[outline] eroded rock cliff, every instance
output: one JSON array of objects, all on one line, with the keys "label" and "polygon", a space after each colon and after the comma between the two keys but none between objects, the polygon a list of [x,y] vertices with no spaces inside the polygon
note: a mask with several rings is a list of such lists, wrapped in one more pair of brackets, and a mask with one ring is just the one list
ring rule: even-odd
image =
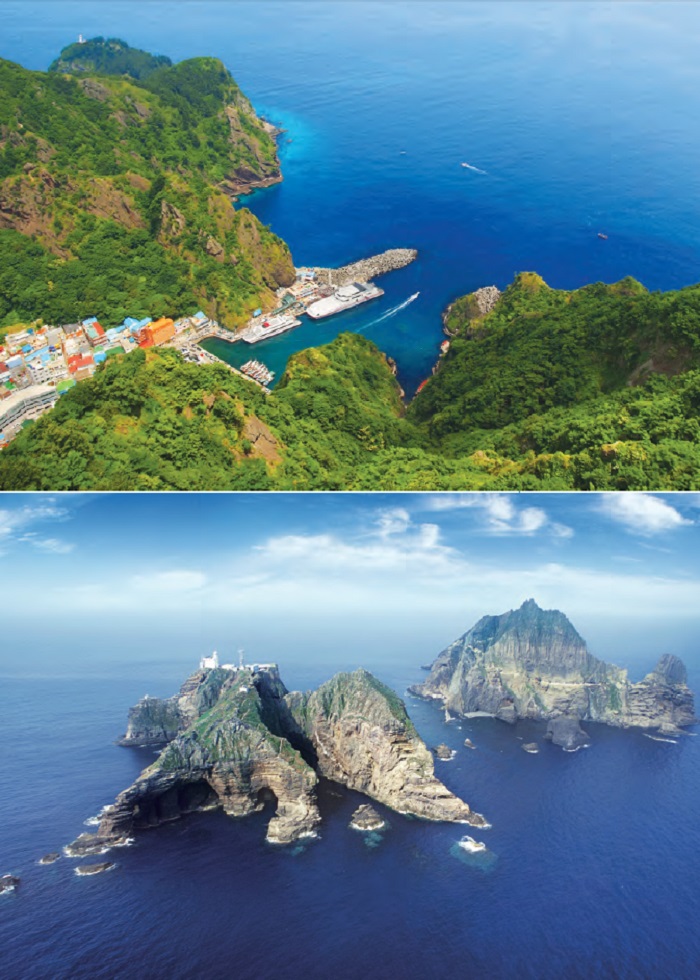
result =
[{"label": "eroded rock cliff", "polygon": [[320,776],[362,792],[397,811],[430,820],[466,822],[483,827],[485,820],[434,777],[432,757],[407,716],[403,703],[392,691],[364,670],[338,675],[312,693],[287,692],[274,665],[262,668],[216,669],[199,670],[187,680],[176,697],[164,700],[146,697],[130,710],[127,732],[120,742],[125,745],[167,744],[155,762],[104,811],[97,834],[84,834],[66,850],[68,854],[95,854],[128,841],[133,832],[158,825],[197,810],[220,808],[236,818],[260,809],[271,800],[276,810],[268,826],[267,839],[274,843],[287,843],[313,834],[320,820],[315,791]]},{"label": "eroded rock cliff", "polygon": [[543,610],[531,598],[518,609],[499,616],[485,616],[470,630],[440,653],[431,666],[427,681],[412,687],[413,694],[442,701],[449,712],[462,716],[474,713],[485,713],[511,723],[521,718],[550,719],[563,717],[597,721],[619,727],[663,728],[670,731],[695,721],[693,695],[687,685],[685,666],[676,656],[663,655],[654,670],[638,683],[630,683],[625,670],[597,659],[588,650],[584,641],[564,614],[557,610]]}]

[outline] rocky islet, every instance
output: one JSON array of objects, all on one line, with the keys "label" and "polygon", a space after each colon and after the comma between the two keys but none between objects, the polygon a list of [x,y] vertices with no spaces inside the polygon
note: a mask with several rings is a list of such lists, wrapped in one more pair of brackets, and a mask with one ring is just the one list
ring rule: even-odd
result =
[{"label": "rocky islet", "polygon": [[594,721],[621,728],[638,728],[672,734],[695,722],[694,696],[688,686],[685,666],[678,657],[665,653],[654,669],[639,682],[631,683],[625,670],[594,657],[567,617],[558,610],[543,610],[530,598],[521,607],[498,616],[485,616],[435,658],[426,681],[409,689],[414,695],[442,702],[448,712],[458,716],[489,715],[512,724],[522,718],[548,721],[547,738],[566,749],[577,749],[588,742],[588,736],[580,727],[580,721]]},{"label": "rocky islet", "polygon": [[166,745],[156,761],[104,811],[96,834],[84,833],[65,849],[68,856],[79,857],[103,853],[111,847],[130,844],[132,833],[176,819],[189,812],[218,808],[236,818],[261,810],[270,800],[276,808],[267,828],[267,842],[282,845],[315,835],[320,819],[315,791],[320,777],[358,791],[401,813],[428,820],[487,825],[485,820],[434,777],[432,756],[418,735],[399,697],[365,670],[339,674],[313,692],[287,692],[276,666],[200,669],[186,681],[178,695],[165,701],[146,697],[131,710],[122,745]]}]

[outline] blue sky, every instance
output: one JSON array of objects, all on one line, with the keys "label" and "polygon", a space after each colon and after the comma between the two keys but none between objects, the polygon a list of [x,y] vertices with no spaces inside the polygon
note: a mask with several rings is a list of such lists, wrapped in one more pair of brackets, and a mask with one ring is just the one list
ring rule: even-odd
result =
[{"label": "blue sky", "polygon": [[0,657],[16,659],[25,645],[52,654],[62,663],[74,655],[99,659],[99,649],[123,659],[177,655],[193,657],[215,645],[229,656],[239,646],[279,660],[286,649],[298,659],[326,657],[332,665],[353,666],[391,657],[424,663],[484,614],[500,613],[533,596],[543,607],[563,609],[598,655],[623,663],[648,662],[666,649],[684,654],[668,640],[682,632],[687,647],[700,628],[700,497],[693,494],[514,494],[71,495],[6,495],[0,504],[0,575],[5,641]]}]

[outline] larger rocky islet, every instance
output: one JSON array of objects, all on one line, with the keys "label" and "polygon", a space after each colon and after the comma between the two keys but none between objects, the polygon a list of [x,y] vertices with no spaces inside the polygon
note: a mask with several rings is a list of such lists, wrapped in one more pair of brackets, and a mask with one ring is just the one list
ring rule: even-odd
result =
[{"label": "larger rocky islet", "polygon": [[685,666],[678,657],[668,654],[661,656],[655,668],[639,682],[631,683],[626,670],[595,658],[566,616],[558,610],[542,610],[532,598],[516,609],[497,616],[486,616],[434,659],[427,679],[409,690],[415,695],[440,701],[454,715],[465,717],[483,713],[509,723],[525,718],[548,721],[547,739],[569,750],[579,748],[591,741],[579,722],[591,721],[621,728],[637,728],[675,734],[696,721],[693,694],[688,686]]}]

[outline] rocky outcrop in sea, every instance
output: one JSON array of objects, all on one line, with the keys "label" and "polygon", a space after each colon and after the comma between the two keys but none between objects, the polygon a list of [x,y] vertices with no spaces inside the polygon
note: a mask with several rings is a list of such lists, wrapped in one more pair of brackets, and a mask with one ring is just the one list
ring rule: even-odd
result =
[{"label": "rocky outcrop in sea", "polygon": [[267,829],[267,841],[281,845],[315,834],[320,818],[315,794],[319,776],[361,792],[399,812],[429,820],[461,822],[484,827],[485,820],[451,792],[434,776],[432,755],[418,735],[397,695],[365,670],[339,674],[312,692],[287,692],[274,664],[263,668],[219,668],[200,670],[191,676],[174,699],[144,699],[129,713],[129,724],[122,745],[147,745],[168,742],[156,761],[104,811],[96,834],[84,833],[64,851],[74,857],[101,854],[111,847],[130,844],[132,833],[176,819],[190,812],[218,808],[234,818],[260,810],[270,800],[276,807]]},{"label": "rocky outcrop in sea", "polygon": [[368,804],[363,804],[353,814],[349,826],[353,829],[365,832],[372,832],[381,830],[386,827],[386,823],[379,814],[374,807]]},{"label": "rocky outcrop in sea", "polygon": [[499,616],[486,616],[436,657],[426,681],[411,688],[411,694],[441,701],[452,714],[467,716],[473,713],[485,713],[512,724],[521,718],[552,720],[550,736],[555,743],[572,747],[575,733],[571,721],[596,721],[615,726],[677,731],[695,721],[694,697],[687,685],[686,669],[679,657],[663,655],[652,672],[636,684],[629,681],[627,671],[595,658],[565,615],[557,610],[542,610],[532,598],[516,609]]},{"label": "rocky outcrop in sea", "polygon": [[468,326],[473,321],[479,321],[492,312],[500,299],[501,293],[497,287],[492,285],[480,288],[473,292],[456,300],[448,306],[442,314],[443,332],[450,338],[457,336],[467,326],[466,335],[470,336]]}]

